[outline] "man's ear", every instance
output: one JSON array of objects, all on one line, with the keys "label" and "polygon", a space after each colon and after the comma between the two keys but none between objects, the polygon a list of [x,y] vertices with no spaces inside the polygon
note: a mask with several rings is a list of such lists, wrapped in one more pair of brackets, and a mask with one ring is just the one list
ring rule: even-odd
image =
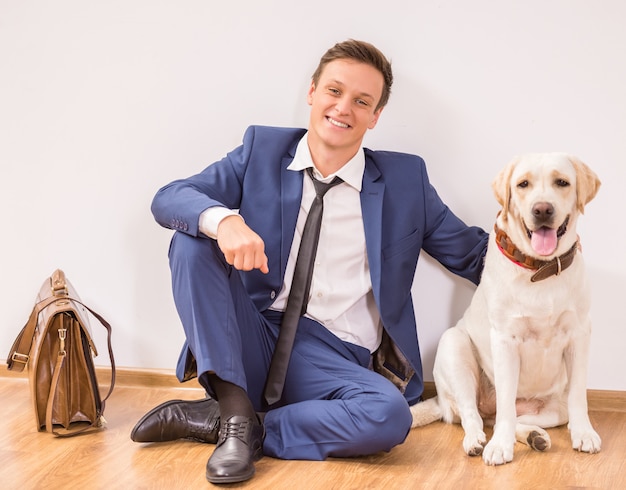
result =
[{"label": "man's ear", "polygon": [[310,87],[309,87],[307,95],[307,101],[308,105],[312,105],[313,97],[314,93],[316,89],[314,81],[311,81]]}]

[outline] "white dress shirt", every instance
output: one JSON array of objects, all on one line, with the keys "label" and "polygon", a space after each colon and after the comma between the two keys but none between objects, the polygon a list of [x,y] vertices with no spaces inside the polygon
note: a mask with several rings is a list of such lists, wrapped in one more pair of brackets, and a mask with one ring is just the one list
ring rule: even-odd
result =
[{"label": "white dress shirt", "polygon": [[[336,176],[341,178],[344,182],[330,189],[324,197],[324,211],[306,315],[322,324],[340,339],[366,348],[372,352],[379,346],[382,334],[382,327],[372,290],[361,209],[360,194],[366,158],[362,149],[336,173],[323,178],[314,166],[305,135],[299,142],[294,159],[288,167],[289,171],[300,171],[313,166],[315,178],[328,183]],[[305,221],[315,194],[313,182],[305,171],[303,182],[303,193],[293,241],[286,268],[284,284],[270,309],[281,311],[285,310]],[[211,238],[215,238],[219,221],[228,215],[235,214],[232,210],[217,207],[208,209],[200,215],[200,230]]]}]

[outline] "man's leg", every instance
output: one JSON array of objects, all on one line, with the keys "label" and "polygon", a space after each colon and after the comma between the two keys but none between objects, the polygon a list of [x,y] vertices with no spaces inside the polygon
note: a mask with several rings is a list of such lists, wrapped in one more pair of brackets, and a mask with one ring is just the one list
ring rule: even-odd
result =
[{"label": "man's leg", "polygon": [[[358,456],[390,449],[404,440],[410,427],[411,418],[407,403],[395,386],[381,376],[367,369],[370,358],[368,350],[341,341],[317,322],[303,318],[300,322],[287,377],[282,404],[289,405],[274,408],[267,413],[265,420],[267,434],[264,445],[265,454],[286,459],[324,459],[330,456]],[[196,359],[201,380],[208,392],[216,394],[206,373],[213,372],[222,380],[244,389],[257,411],[266,411],[263,392],[274,343],[279,332],[280,314],[273,312],[258,313],[241,282],[238,273],[226,264],[214,241],[177,234],[173,240],[170,255],[175,302],[184,326],[189,349]],[[179,369],[186,361],[182,355]]]},{"label": "man's leg", "polygon": [[[206,385],[205,373],[215,373],[219,378],[247,390],[246,368],[253,373],[268,367],[273,347],[272,341],[268,338],[264,318],[259,314],[241,282],[238,272],[225,262],[223,255],[214,240],[190,237],[182,233],[176,233],[172,240],[169,257],[172,276],[172,286],[175,304],[185,332],[187,346],[195,359],[200,382]],[[205,386],[211,395],[215,395],[211,386]],[[182,355],[179,363],[186,361]]]},{"label": "man's leg", "polygon": [[[199,383],[219,402],[220,422],[220,436],[216,448],[207,465],[207,478],[213,483],[228,483],[246,480],[254,474],[253,462],[262,455],[263,429],[247,394],[247,372],[253,373],[266,371],[270,358],[272,346],[265,320],[255,308],[240,279],[240,273],[228,265],[214,240],[195,238],[177,232],[173,238],[170,249],[170,263],[175,304],[186,335],[186,348],[195,359]],[[184,353],[179,362],[184,365],[186,360]]]},{"label": "man's leg", "polygon": [[317,322],[304,318],[300,322],[287,376],[283,400],[286,405],[268,412],[265,418],[266,436],[264,447],[265,454],[278,458],[320,460],[330,457],[349,457],[371,454],[381,451],[388,451],[405,440],[411,425],[411,417],[408,404],[398,389],[382,376],[368,369],[370,355],[366,349],[341,341]]}]

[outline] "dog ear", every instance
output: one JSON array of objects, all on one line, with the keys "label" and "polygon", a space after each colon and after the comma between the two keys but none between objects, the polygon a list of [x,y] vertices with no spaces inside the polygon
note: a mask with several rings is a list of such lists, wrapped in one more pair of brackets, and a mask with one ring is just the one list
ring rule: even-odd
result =
[{"label": "dog ear", "polygon": [[492,189],[498,202],[502,207],[502,218],[506,221],[509,211],[509,205],[511,197],[511,184],[510,180],[512,175],[513,170],[517,162],[517,158],[508,164],[501,170],[492,183]]},{"label": "dog ear", "polygon": [[576,172],[576,178],[577,206],[582,215],[584,212],[585,205],[593,199],[597,193],[601,183],[597,176],[588,166],[575,156],[569,156],[570,161],[574,167]]}]

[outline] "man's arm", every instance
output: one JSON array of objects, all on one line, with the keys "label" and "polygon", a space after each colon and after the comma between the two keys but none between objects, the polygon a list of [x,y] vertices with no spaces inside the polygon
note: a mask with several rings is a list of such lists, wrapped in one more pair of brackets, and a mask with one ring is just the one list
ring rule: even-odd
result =
[{"label": "man's arm", "polygon": [[445,203],[441,200],[433,186],[429,182],[425,169],[423,171],[425,203],[426,208],[427,224],[423,247],[425,251],[452,272],[471,281],[475,284],[479,283],[482,272],[489,236],[482,228],[467,225],[451,211]]}]

